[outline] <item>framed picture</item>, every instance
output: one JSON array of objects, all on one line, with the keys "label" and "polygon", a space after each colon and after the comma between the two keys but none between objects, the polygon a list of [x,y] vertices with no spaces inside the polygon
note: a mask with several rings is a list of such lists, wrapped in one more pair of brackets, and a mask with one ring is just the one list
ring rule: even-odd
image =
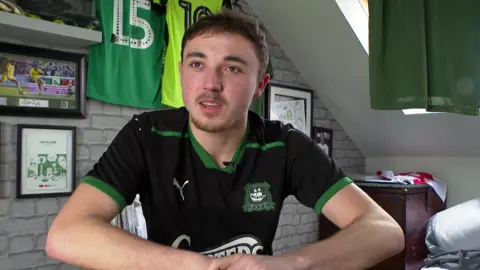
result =
[{"label": "framed picture", "polygon": [[0,115],[44,117],[86,118],[85,111],[86,104],[85,87],[86,68],[85,63],[85,55],[24,46],[5,43],[0,43]]},{"label": "framed picture", "polygon": [[293,127],[303,132],[311,137],[312,120],[313,110],[313,92],[312,90],[276,84],[269,84],[267,88],[267,106],[266,113],[267,119],[274,120],[279,120],[286,124],[288,123],[293,125]]},{"label": "framed picture", "polygon": [[62,126],[30,125],[17,125],[17,198],[48,197],[68,195],[72,194],[75,186],[76,158],[76,127]]},{"label": "framed picture", "polygon": [[331,158],[332,158],[333,143],[333,130],[331,129],[320,127],[313,127],[313,138],[314,140],[321,149]]}]

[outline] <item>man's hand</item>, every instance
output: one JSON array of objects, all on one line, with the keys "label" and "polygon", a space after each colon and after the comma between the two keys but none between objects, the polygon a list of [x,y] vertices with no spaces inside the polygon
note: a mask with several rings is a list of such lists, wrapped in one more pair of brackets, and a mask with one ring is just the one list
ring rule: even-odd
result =
[{"label": "man's hand", "polygon": [[208,270],[277,270],[296,270],[307,269],[307,264],[298,260],[293,260],[292,258],[279,256],[246,255],[244,254],[237,254],[231,256],[215,259],[212,262],[211,266]]}]

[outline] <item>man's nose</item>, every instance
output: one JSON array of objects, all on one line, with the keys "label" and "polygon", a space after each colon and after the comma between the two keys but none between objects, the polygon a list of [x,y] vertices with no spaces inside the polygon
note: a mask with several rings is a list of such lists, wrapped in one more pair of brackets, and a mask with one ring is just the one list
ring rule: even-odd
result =
[{"label": "man's nose", "polygon": [[220,71],[216,69],[209,69],[203,74],[205,74],[204,81],[204,88],[205,90],[214,91],[221,91],[222,89],[222,76],[221,71]]}]

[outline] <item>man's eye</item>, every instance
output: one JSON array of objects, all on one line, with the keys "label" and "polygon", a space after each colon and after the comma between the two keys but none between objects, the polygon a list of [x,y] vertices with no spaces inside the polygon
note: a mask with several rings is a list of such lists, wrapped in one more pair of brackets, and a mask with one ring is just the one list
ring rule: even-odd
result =
[{"label": "man's eye", "polygon": [[228,66],[228,71],[234,73],[240,73],[241,71],[241,69],[237,67],[231,66],[229,68]]},{"label": "man's eye", "polygon": [[198,62],[193,62],[189,65],[195,68],[199,68],[202,67],[202,64]]}]

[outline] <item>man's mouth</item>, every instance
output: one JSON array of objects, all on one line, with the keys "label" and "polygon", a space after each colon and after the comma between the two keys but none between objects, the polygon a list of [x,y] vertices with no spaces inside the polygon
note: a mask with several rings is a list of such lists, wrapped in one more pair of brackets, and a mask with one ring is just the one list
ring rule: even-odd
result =
[{"label": "man's mouth", "polygon": [[221,104],[217,102],[211,102],[203,101],[199,103],[202,104],[200,105],[207,107],[216,107],[221,106]]}]

